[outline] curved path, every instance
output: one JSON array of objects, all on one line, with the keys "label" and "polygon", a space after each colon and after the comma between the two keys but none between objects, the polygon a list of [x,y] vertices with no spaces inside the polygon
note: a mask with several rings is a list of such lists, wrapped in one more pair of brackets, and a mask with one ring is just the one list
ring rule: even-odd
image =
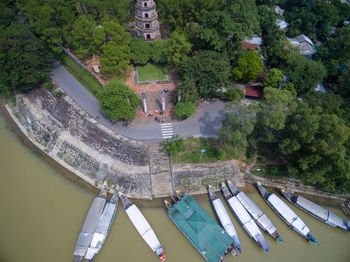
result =
[{"label": "curved path", "polygon": [[[152,142],[162,141],[164,138],[171,137],[172,134],[186,138],[191,136],[200,137],[214,137],[221,126],[221,121],[225,116],[228,111],[224,109],[226,103],[219,101],[213,102],[206,102],[199,106],[195,115],[181,122],[168,123],[164,124],[130,125],[127,127],[123,127],[121,122],[112,123],[107,117],[101,117],[97,120],[105,126],[115,132],[131,139]],[[86,90],[84,86],[77,80],[61,65],[57,65],[52,72],[51,76],[55,83],[60,88],[68,95],[84,110],[93,118],[96,114],[101,114],[98,100]]]}]

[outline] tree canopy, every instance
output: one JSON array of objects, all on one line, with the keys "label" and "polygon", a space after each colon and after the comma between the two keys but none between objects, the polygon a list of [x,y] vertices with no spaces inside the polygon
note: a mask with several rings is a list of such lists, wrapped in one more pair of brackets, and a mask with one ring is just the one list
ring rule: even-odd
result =
[{"label": "tree canopy", "polygon": [[191,52],[192,44],[188,42],[184,34],[180,34],[175,31],[171,34],[171,38],[168,40],[167,51],[167,63],[175,67],[176,67],[182,63],[180,62],[182,62],[187,59],[187,55]]},{"label": "tree canopy", "polygon": [[245,82],[256,79],[260,74],[263,70],[263,65],[262,60],[258,52],[247,52],[240,58],[238,60],[232,71],[234,81],[235,80],[242,80]]},{"label": "tree canopy", "polygon": [[136,108],[139,104],[140,100],[132,90],[127,86],[117,81],[112,81],[103,87],[99,97],[100,106],[103,113],[109,117],[112,122],[119,120],[131,120],[135,118],[136,114]]}]

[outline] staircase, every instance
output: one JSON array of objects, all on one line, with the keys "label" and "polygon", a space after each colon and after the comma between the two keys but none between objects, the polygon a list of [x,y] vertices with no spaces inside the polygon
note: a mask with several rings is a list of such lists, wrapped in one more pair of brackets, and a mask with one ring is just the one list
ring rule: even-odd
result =
[{"label": "staircase", "polygon": [[161,144],[153,144],[149,146],[148,153],[149,151],[150,165],[151,180],[152,190],[152,197],[156,198],[161,197],[169,196],[174,194],[173,185],[173,180],[171,172],[170,160],[167,152],[163,152]]}]

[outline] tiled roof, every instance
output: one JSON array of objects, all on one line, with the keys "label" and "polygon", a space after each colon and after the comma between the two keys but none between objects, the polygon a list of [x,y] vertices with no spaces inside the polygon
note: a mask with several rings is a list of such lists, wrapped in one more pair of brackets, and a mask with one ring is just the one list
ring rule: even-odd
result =
[{"label": "tiled roof", "polygon": [[245,95],[251,97],[259,98],[263,97],[263,93],[262,89],[258,88],[245,88]]}]

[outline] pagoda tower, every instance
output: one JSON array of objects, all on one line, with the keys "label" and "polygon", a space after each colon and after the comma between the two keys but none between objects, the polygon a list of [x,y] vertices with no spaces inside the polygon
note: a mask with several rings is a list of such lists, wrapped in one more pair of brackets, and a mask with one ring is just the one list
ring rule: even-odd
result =
[{"label": "pagoda tower", "polygon": [[135,16],[136,20],[136,28],[137,36],[146,40],[152,40],[156,39],[161,36],[160,35],[159,27],[158,16],[156,9],[156,4],[154,0],[137,0],[137,2],[135,6],[136,8]]}]

